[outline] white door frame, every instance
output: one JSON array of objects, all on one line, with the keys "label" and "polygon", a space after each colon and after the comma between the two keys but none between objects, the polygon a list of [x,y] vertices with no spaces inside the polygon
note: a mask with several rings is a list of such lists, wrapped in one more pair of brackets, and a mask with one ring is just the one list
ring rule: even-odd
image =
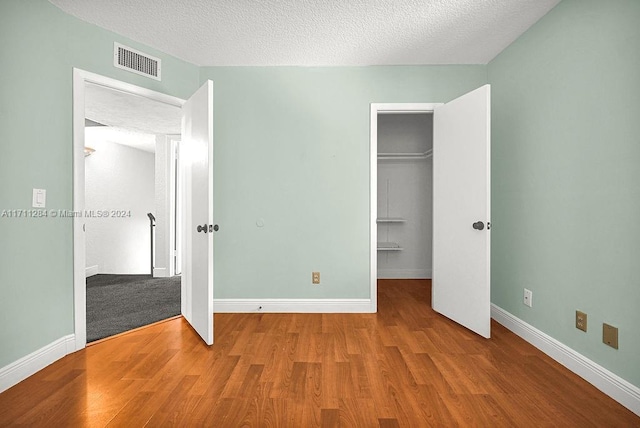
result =
[{"label": "white door frame", "polygon": [[85,238],[83,213],[85,208],[85,166],[84,153],[85,137],[84,133],[85,105],[85,83],[92,83],[136,96],[140,96],[181,108],[185,100],[131,84],[79,69],[74,67],[73,72],[73,275],[74,297],[74,324],[75,350],[86,348],[86,255]]},{"label": "white door frame", "polygon": [[372,103],[370,107],[370,290],[371,312],[377,312],[377,206],[377,187],[378,175],[377,164],[378,146],[377,123],[378,114],[408,114],[429,113],[433,114],[435,107],[442,105],[442,103]]},{"label": "white door frame", "polygon": [[178,212],[181,206],[178,201],[179,193],[178,186],[182,183],[178,181],[179,179],[179,173],[177,168],[178,156],[178,145],[181,140],[181,135],[169,135],[167,137],[171,152],[170,159],[170,165],[168,169],[168,200],[169,210],[167,218],[169,219],[169,237],[168,241],[169,245],[168,249],[169,253],[168,262],[169,276],[179,275],[180,271],[176,271],[176,265],[182,252],[181,243],[178,239],[180,233],[178,225],[182,224]]}]

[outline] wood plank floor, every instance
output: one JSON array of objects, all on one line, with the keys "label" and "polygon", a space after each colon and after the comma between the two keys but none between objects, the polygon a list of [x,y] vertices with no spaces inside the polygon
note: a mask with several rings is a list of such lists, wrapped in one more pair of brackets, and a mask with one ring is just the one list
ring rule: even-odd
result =
[{"label": "wood plank floor", "polygon": [[639,427],[638,417],[495,322],[492,339],[485,340],[431,311],[429,281],[379,281],[379,314],[219,314],[215,315],[216,344],[208,349],[181,317],[99,343],[62,359],[0,395],[0,427],[17,425],[53,427],[102,426],[329,427],[517,426],[522,427]]}]

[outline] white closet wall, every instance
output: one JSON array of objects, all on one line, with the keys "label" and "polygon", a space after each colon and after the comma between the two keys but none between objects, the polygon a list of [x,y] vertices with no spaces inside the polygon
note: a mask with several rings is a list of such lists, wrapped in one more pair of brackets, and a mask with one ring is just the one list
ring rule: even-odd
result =
[{"label": "white closet wall", "polygon": [[379,114],[378,120],[378,278],[431,278],[432,266],[432,160],[430,155],[424,155],[432,150],[433,125],[432,114]]}]

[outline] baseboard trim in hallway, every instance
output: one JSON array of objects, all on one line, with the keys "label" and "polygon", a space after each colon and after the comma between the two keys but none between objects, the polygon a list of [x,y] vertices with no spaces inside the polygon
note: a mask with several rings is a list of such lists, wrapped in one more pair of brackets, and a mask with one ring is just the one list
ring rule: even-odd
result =
[{"label": "baseboard trim in hallway", "polygon": [[640,416],[640,389],[627,381],[562,343],[494,304],[491,304],[491,317],[496,321],[564,366],[587,381],[606,394],[639,416]]}]

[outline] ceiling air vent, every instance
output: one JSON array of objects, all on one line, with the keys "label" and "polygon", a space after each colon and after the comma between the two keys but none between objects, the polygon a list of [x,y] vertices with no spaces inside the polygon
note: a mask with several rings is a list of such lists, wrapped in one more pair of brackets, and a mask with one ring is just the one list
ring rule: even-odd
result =
[{"label": "ceiling air vent", "polygon": [[131,48],[114,42],[114,66],[138,74],[160,81],[161,79],[161,60]]}]

